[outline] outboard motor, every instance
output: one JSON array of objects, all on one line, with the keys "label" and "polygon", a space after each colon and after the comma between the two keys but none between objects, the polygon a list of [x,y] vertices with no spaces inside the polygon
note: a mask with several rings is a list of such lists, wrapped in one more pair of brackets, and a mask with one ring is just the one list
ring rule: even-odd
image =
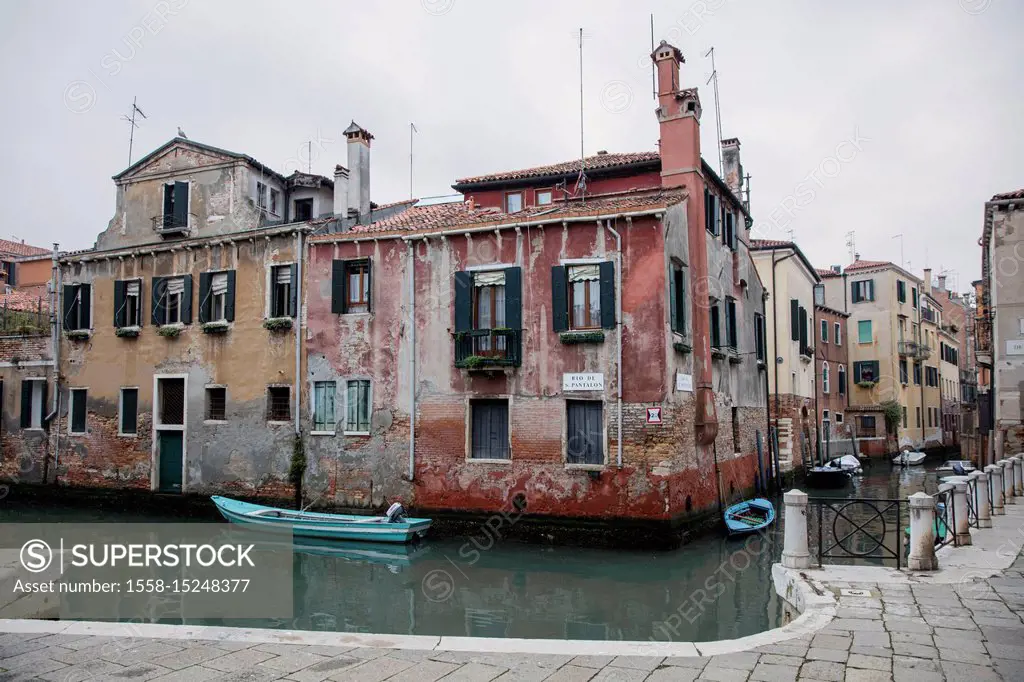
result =
[{"label": "outboard motor", "polygon": [[960,462],[954,462],[952,466],[953,473],[961,476],[966,475],[966,471]]},{"label": "outboard motor", "polygon": [[386,523],[397,523],[405,521],[405,510],[402,504],[397,502],[391,504],[386,513],[385,516]]}]

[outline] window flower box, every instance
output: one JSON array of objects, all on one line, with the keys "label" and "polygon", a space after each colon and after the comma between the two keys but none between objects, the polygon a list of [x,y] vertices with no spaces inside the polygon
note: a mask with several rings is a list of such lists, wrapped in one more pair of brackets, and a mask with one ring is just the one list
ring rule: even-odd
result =
[{"label": "window flower box", "polygon": [[856,386],[867,389],[873,388],[877,382],[868,380],[863,380],[858,382]]},{"label": "window flower box", "polygon": [[206,334],[225,334],[230,328],[230,323],[223,320],[214,321],[203,323],[201,327],[202,332]]},{"label": "window flower box", "polygon": [[290,330],[293,326],[293,320],[289,317],[276,317],[263,320],[263,327],[268,330],[273,332],[278,331],[285,331]]},{"label": "window flower box", "polygon": [[168,324],[160,326],[157,330],[157,334],[166,338],[177,338],[184,329],[184,325],[180,323],[176,323],[174,324]]},{"label": "window flower box", "polygon": [[116,336],[122,338],[137,338],[141,332],[141,328],[137,326],[116,327],[115,334]]},{"label": "window flower box", "polygon": [[603,343],[605,339],[605,335],[603,331],[575,331],[563,332],[559,335],[561,343],[567,345],[590,343]]},{"label": "window flower box", "polygon": [[79,329],[75,330],[69,330],[65,331],[66,338],[70,341],[85,341],[91,338],[92,333],[91,330],[83,329]]},{"label": "window flower box", "polygon": [[692,346],[686,342],[679,340],[673,342],[672,346],[674,350],[680,352],[684,353],[688,353],[692,352]]}]

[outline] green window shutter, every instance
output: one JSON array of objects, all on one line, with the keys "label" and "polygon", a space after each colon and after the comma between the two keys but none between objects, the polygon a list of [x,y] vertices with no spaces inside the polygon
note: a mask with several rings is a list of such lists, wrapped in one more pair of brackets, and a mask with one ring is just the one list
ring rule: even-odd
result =
[{"label": "green window shutter", "polygon": [[233,321],[235,316],[235,302],[236,280],[236,274],[234,269],[227,271],[227,289],[225,299],[225,317],[226,321]]},{"label": "green window shutter", "polygon": [[560,265],[552,266],[552,329],[556,332],[566,331],[568,327],[568,296],[567,267]]},{"label": "green window shutter", "polygon": [[608,329],[614,328],[616,324],[615,295],[615,262],[607,261],[599,264],[600,290],[601,320],[601,327]]},{"label": "green window shutter", "polygon": [[188,204],[189,186],[188,182],[175,181],[174,186],[174,195],[173,218],[175,226],[187,226],[188,222]]},{"label": "green window shutter", "polygon": [[808,319],[807,310],[801,306],[799,309],[799,338],[801,350],[808,347],[808,336],[807,332],[808,326]]},{"label": "green window shutter", "polygon": [[72,394],[77,394],[78,398],[73,401],[71,419],[71,431],[77,433],[86,432],[87,404],[87,395],[85,391],[72,391]]},{"label": "green window shutter", "polygon": [[17,278],[16,274],[17,270],[17,264],[13,261],[8,263],[8,284],[13,287],[17,287]]},{"label": "green window shutter", "polygon": [[332,260],[332,267],[331,294],[331,312],[334,314],[344,314],[346,311],[346,297],[347,277],[346,262],[343,260]]},{"label": "green window shutter", "polygon": [[21,404],[20,425],[23,429],[31,426],[32,383],[31,381],[21,380]]},{"label": "green window shutter", "polygon": [[711,304],[709,311],[711,344],[712,348],[718,348],[721,346],[720,337],[720,312],[717,304]]},{"label": "green window shutter", "polygon": [[90,284],[81,284],[79,287],[81,312],[80,316],[81,322],[81,328],[86,330],[91,329],[91,305],[92,301]]},{"label": "green window shutter", "polygon": [[454,298],[455,332],[471,331],[472,327],[472,313],[471,309],[473,280],[471,272],[459,271],[454,274]]},{"label": "green window shutter", "polygon": [[674,268],[670,269],[669,297],[670,321],[670,329],[675,332],[679,332],[679,325],[677,305],[677,292],[678,280],[680,276],[680,271]]},{"label": "green window shutter", "polygon": [[713,208],[711,200],[711,194],[705,186],[704,193],[705,226],[706,231],[712,231],[711,217]]},{"label": "green window shutter", "polygon": [[151,283],[152,310],[151,317],[153,324],[160,327],[166,316],[166,307],[164,277],[153,277]]},{"label": "green window shutter", "polygon": [[126,325],[125,297],[126,281],[114,280],[114,327],[122,327]]},{"label": "green window shutter", "polygon": [[297,317],[298,305],[298,296],[299,284],[297,273],[297,264],[290,264],[290,271],[291,282],[290,291],[289,308],[288,315],[291,317]]},{"label": "green window shutter", "polygon": [[799,314],[800,308],[798,299],[791,299],[791,309],[790,313],[791,325],[791,339],[795,341],[800,341],[800,319]]},{"label": "green window shutter", "polygon": [[199,301],[198,320],[200,324],[207,323],[210,319],[212,311],[212,302],[210,299],[212,274],[208,272],[201,272],[199,279]]},{"label": "green window shutter", "polygon": [[373,300],[372,259],[367,259],[366,264],[367,292],[367,312],[372,312],[373,308]]},{"label": "green window shutter", "polygon": [[869,301],[875,301],[874,288],[874,279],[868,281],[867,286],[868,290],[867,299]]},{"label": "green window shutter", "polygon": [[192,324],[192,310],[193,288],[192,275],[183,275],[184,290],[182,295],[181,314],[181,321],[185,324]]},{"label": "green window shutter", "polygon": [[174,211],[174,195],[175,185],[172,183],[164,184],[163,220],[161,226],[162,227],[168,226],[172,224]]},{"label": "green window shutter", "polygon": [[509,329],[518,330],[522,328],[522,296],[521,267],[511,267],[504,270],[505,280],[505,324]]}]

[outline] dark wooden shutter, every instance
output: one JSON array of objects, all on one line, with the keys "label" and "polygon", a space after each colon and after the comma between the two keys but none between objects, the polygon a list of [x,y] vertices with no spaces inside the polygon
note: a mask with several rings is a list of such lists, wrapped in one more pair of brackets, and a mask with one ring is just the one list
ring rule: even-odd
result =
[{"label": "dark wooden shutter", "polygon": [[181,309],[181,321],[185,324],[192,324],[192,308],[193,290],[192,275],[183,275],[183,289]]},{"label": "dark wooden shutter", "polygon": [[41,395],[39,419],[41,426],[48,427],[48,423],[46,421],[48,405],[48,383],[44,381],[41,384]]},{"label": "dark wooden shutter", "polygon": [[720,338],[720,312],[717,303],[710,306],[709,314],[710,324],[711,346],[718,349],[721,345]]},{"label": "dark wooden shutter", "polygon": [[198,320],[200,324],[206,323],[210,320],[212,309],[212,303],[210,295],[211,291],[211,282],[212,274],[208,272],[201,272],[199,280],[199,299]]},{"label": "dark wooden shutter", "polygon": [[298,268],[297,264],[292,264],[289,266],[290,270],[290,278],[291,284],[290,289],[289,308],[288,315],[292,317],[296,317],[298,308],[298,297],[299,283],[297,274]]},{"label": "dark wooden shutter", "polygon": [[343,260],[332,260],[332,285],[331,312],[335,314],[345,314],[347,307],[346,303],[347,277],[346,262]]},{"label": "dark wooden shutter", "polygon": [[455,332],[471,331],[472,327],[472,312],[471,308],[473,280],[471,272],[459,271],[454,274]]},{"label": "dark wooden shutter", "polygon": [[162,325],[166,317],[166,307],[164,277],[153,277],[151,284],[152,308],[152,320],[153,324],[158,326]]},{"label": "dark wooden shutter", "polygon": [[616,317],[615,302],[616,298],[615,283],[615,264],[611,261],[606,261],[599,264],[600,280],[601,312],[601,326],[606,329],[614,328],[616,324]]},{"label": "dark wooden shutter", "polygon": [[119,280],[115,280],[114,285],[114,327],[122,327],[126,326],[125,296],[126,282]]},{"label": "dark wooden shutter", "polygon": [[511,267],[504,270],[505,282],[505,324],[509,329],[516,330],[522,329],[522,292],[521,267]]},{"label": "dark wooden shutter", "polygon": [[25,380],[21,380],[21,404],[20,425],[23,429],[31,426],[32,383],[31,381]]},{"label": "dark wooden shutter", "polygon": [[673,331],[679,331],[679,325],[677,303],[677,294],[676,290],[678,285],[678,279],[681,273],[673,267],[670,271],[670,279],[669,288],[670,298],[669,302],[670,312],[670,329]]},{"label": "dark wooden shutter", "polygon": [[92,301],[90,284],[78,284],[79,294],[79,304],[81,307],[79,316],[81,328],[87,330],[91,328],[91,305]]},{"label": "dark wooden shutter", "polygon": [[799,314],[800,308],[798,299],[791,299],[791,311],[790,315],[791,323],[791,340],[800,341],[800,321]]},{"label": "dark wooden shutter", "polygon": [[62,299],[62,325],[65,330],[72,330],[76,328],[75,323],[71,318],[71,313],[73,309],[76,290],[75,285],[64,285]]},{"label": "dark wooden shutter", "polygon": [[235,302],[236,280],[236,275],[235,270],[230,270],[226,272],[227,278],[227,287],[225,299],[225,320],[230,322],[234,320],[235,314]]},{"label": "dark wooden shutter", "polygon": [[174,226],[187,226],[188,222],[188,206],[189,184],[186,182],[177,181],[174,183],[173,214]]},{"label": "dark wooden shutter", "polygon": [[126,389],[122,391],[121,418],[121,432],[127,434],[135,434],[137,431],[137,407],[138,393],[137,389]]},{"label": "dark wooden shutter", "polygon": [[858,282],[851,282],[851,302],[854,303],[860,302],[860,299],[858,291],[859,287],[858,286]]},{"label": "dark wooden shutter", "polygon": [[873,278],[872,280],[868,280],[867,285],[868,292],[867,293],[867,301],[874,301],[874,283]]},{"label": "dark wooden shutter", "polygon": [[174,193],[175,187],[173,183],[164,184],[163,220],[161,226],[162,227],[168,226],[172,224],[174,211]]},{"label": "dark wooden shutter", "polygon": [[562,332],[568,330],[568,295],[567,270],[566,266],[558,265],[552,267],[552,329],[556,332]]},{"label": "dark wooden shutter", "polygon": [[[373,293],[372,270],[372,260],[367,258],[366,265],[367,291],[366,302],[367,300],[367,312],[372,312],[373,308]],[[412,268],[415,265],[414,262]]]},{"label": "dark wooden shutter", "polygon": [[808,321],[807,310],[801,306],[799,309],[799,337],[801,351],[808,347],[808,336],[807,331]]},{"label": "dark wooden shutter", "polygon": [[7,284],[13,287],[17,286],[17,278],[16,274],[17,268],[17,264],[12,261],[7,263]]}]

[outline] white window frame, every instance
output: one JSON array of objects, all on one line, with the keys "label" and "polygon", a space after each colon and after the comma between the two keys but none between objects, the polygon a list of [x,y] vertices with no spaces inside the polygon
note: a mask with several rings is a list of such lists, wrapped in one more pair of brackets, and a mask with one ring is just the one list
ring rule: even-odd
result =
[{"label": "white window frame", "polygon": [[843,413],[837,411],[834,415],[834,423],[838,425],[843,423]]},{"label": "white window frame", "polygon": [[[118,407],[118,423],[117,427],[118,431],[117,436],[125,438],[138,438],[139,434],[138,424],[139,412],[139,406],[138,395],[140,390],[138,386],[123,386],[119,388]],[[136,433],[131,433],[123,432],[123,416],[124,407],[123,398],[125,390],[132,390],[136,391],[136,412],[135,416],[136,428]],[[69,429],[70,427],[70,419],[69,421]]]},{"label": "white window frame", "polygon": [[[208,384],[204,386],[203,422],[203,423],[214,425],[227,423],[227,385],[223,384]],[[209,389],[223,389],[225,401],[225,419],[208,419],[209,407]]]},{"label": "white window frame", "polygon": [[826,360],[822,365],[822,394],[830,394],[830,385],[831,381],[829,364]]},{"label": "white window frame", "polygon": [[[226,322],[226,307],[227,291],[219,293],[214,293],[213,288],[213,279],[222,275],[227,280],[227,271],[219,271],[210,273],[210,322]],[[218,299],[220,300],[221,310],[219,316],[217,312]]]},{"label": "white window frame", "polygon": [[[845,381],[846,373],[845,365],[839,363],[837,371],[841,376],[845,379],[837,385],[837,395],[844,395],[849,391],[849,387],[847,382]],[[845,393],[838,393],[839,386],[843,386]]]},{"label": "white window frame", "polygon": [[[553,189],[539,189],[535,191],[535,204],[538,206],[547,206],[553,204],[554,198],[554,194]],[[547,201],[541,201],[542,195],[546,195],[548,199]]]},{"label": "white window frame", "polygon": [[[521,212],[525,209],[524,192],[522,190],[518,191],[506,192],[504,196],[504,209],[506,213],[513,214]],[[509,203],[509,198],[517,194],[519,198],[519,208],[515,211],[510,210]]]},{"label": "white window frame", "polygon": [[[184,289],[184,276],[172,276],[165,279],[164,319],[162,325],[170,325],[183,324],[182,319],[182,309]],[[183,291],[172,294],[166,291],[172,281],[180,281],[182,284]],[[177,319],[171,321],[170,316],[171,307],[169,303],[172,296],[177,297],[177,303],[176,307]]]},{"label": "white window frame", "polygon": [[[88,387],[73,387],[69,389],[68,414],[68,435],[80,436],[88,434],[88,406],[87,402],[88,392]],[[86,400],[86,417],[83,431],[73,431],[73,418],[75,403],[75,393],[81,393],[85,394],[85,398],[79,398]]]},{"label": "white window frame", "polygon": [[[142,323],[142,279],[125,280],[124,289],[125,322],[127,327],[141,327]],[[134,299],[135,312],[134,319],[129,313],[128,301]],[[138,285],[138,292],[134,294],[129,293],[128,289],[129,285],[134,283]]]},{"label": "white window frame", "polygon": [[[46,385],[48,382],[47,377],[24,377],[23,380],[32,382],[32,398],[30,402],[30,425],[24,430],[43,431],[43,424],[46,414],[46,406],[42,401],[42,389],[39,384]],[[37,412],[35,408],[35,396],[38,391],[40,394],[40,408]]]},{"label": "white window frame", "polygon": [[[314,380],[310,382],[311,391],[310,394],[310,412],[311,428],[310,435],[317,436],[336,436],[338,417],[338,408],[339,402],[337,388],[337,380],[333,379],[325,379],[323,380]],[[316,422],[316,385],[325,383],[329,383],[334,385],[334,416],[333,427],[328,430],[318,430],[315,428]]]},{"label": "white window frame", "polygon": [[840,322],[834,322],[834,329],[835,343],[838,347],[842,345],[842,336],[841,329],[842,331],[842,326]]},{"label": "white window frame", "polygon": [[[77,316],[74,329],[68,331],[93,331],[95,321],[93,318],[92,312],[93,286],[89,286],[88,293],[88,300],[82,299],[78,308]],[[88,310],[90,314],[90,324],[87,328],[80,326],[81,312],[83,309]],[[75,297],[81,296],[82,291],[81,286],[85,284],[93,284],[89,282],[74,282],[69,285],[77,288],[76,289]],[[62,321],[62,324],[66,324],[66,321]]]},{"label": "white window frame", "polygon": [[[371,435],[372,427],[373,401],[374,383],[370,377],[349,377],[345,379],[343,385],[345,393],[344,404],[344,420],[343,435],[350,436],[357,436],[366,437]],[[348,397],[349,391],[349,382],[366,381],[369,385],[367,396],[368,403],[367,406],[368,409],[367,422],[371,429],[366,431],[348,430],[348,415],[349,401]],[[337,409],[338,404],[337,400],[335,404]]]},{"label": "white window frame", "polygon": [[[267,287],[265,299],[265,312],[264,317],[267,319],[274,319],[287,317],[291,317],[286,309],[285,314],[276,316],[272,315],[274,289],[276,285],[274,274],[276,268],[281,267],[290,267],[296,263],[293,261],[277,262],[269,263],[266,268],[266,277]],[[296,309],[296,318],[300,314],[301,310]],[[293,281],[290,286],[295,287],[297,283]]]},{"label": "white window frame", "polygon": [[827,409],[823,409],[822,412],[822,422],[826,421],[830,421],[830,411]]},{"label": "white window frame", "polygon": [[268,211],[275,216],[280,215],[279,211],[281,202],[281,191],[277,188],[271,186],[268,190],[268,201],[269,199]]},{"label": "white window frame", "polygon": [[828,342],[828,321],[823,318],[820,322],[820,330],[821,342],[827,344]]},{"label": "white window frame", "polygon": [[267,206],[268,198],[268,185],[258,180],[256,180],[255,193],[256,205],[259,210],[268,210]]}]

